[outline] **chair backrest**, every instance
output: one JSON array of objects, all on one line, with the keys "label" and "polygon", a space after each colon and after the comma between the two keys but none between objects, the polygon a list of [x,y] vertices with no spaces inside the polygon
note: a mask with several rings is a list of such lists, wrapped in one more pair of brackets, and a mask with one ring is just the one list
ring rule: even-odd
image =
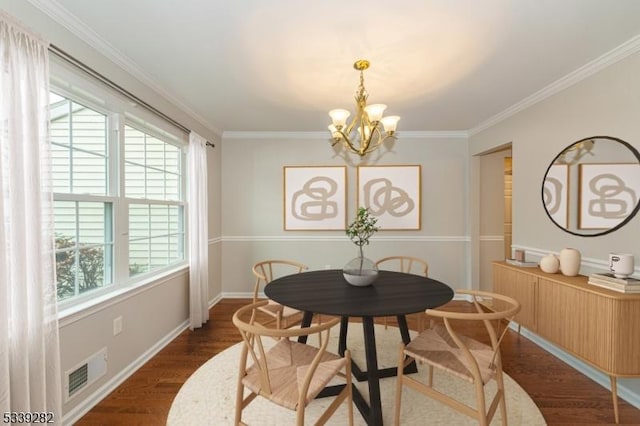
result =
[{"label": "chair backrest", "polygon": [[254,302],[258,300],[258,295],[261,284],[265,285],[270,282],[275,278],[295,273],[299,273],[309,268],[305,265],[295,261],[279,259],[281,260],[264,260],[253,265],[252,271],[256,279],[254,290]]},{"label": "chair backrest", "polygon": [[[470,364],[476,365],[476,370],[473,375],[479,374],[476,379],[480,380],[479,372],[477,370],[477,361],[456,331],[450,320],[467,320],[482,321],[489,336],[493,353],[489,365],[490,367],[494,367],[496,363],[501,366],[499,346],[508,328],[509,324],[520,310],[521,306],[519,302],[513,298],[496,293],[472,290],[456,290],[456,295],[465,295],[470,296],[476,312],[455,312],[436,309],[428,309],[425,311],[427,315],[434,317],[442,318],[449,334],[459,348],[462,350]],[[478,301],[485,298],[494,300],[493,307],[498,306],[498,309],[487,312]],[[499,327],[504,321],[508,322],[504,325],[504,330],[498,336],[498,331]],[[499,305],[494,301],[500,301]]]},{"label": "chair backrest", "polygon": [[380,266],[399,272],[410,273],[418,275],[428,276],[428,263],[422,259],[410,256],[389,256],[381,259],[376,262],[376,266],[381,270]]},{"label": "chair backrest", "polygon": [[320,344],[319,350],[308,367],[302,386],[299,390],[299,399],[298,403],[303,405],[313,376],[326,351],[331,328],[340,322],[340,318],[333,318],[332,320],[308,327],[291,328],[287,329],[269,328],[255,322],[256,309],[267,304],[268,300],[264,300],[243,306],[234,313],[232,321],[239,331],[243,341],[243,347],[240,361],[241,377],[246,373],[248,357],[253,361],[253,366],[259,370],[261,381],[261,393],[268,397],[271,395],[271,380],[277,380],[277,369],[281,364],[277,362],[270,362],[263,342],[268,341],[272,344],[275,340],[280,344],[296,344],[289,339],[303,336],[318,335]]}]

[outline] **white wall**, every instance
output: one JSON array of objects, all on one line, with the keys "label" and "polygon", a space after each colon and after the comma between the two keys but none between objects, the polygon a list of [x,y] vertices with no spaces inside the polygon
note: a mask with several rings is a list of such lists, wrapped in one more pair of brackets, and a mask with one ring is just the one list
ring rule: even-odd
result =
[{"label": "white wall", "polygon": [[[257,261],[270,258],[290,258],[305,263],[312,269],[320,269],[328,265],[332,268],[340,268],[357,254],[357,248],[345,235],[343,231],[283,231],[283,166],[297,166],[348,165],[347,178],[348,223],[352,221],[357,207],[355,195],[357,156],[351,156],[352,165],[335,155],[328,142],[328,135],[317,136],[292,134],[267,137],[244,135],[237,137],[224,135],[222,178],[223,183],[222,196],[223,268],[222,289],[226,295],[246,294],[252,290],[254,282],[250,267]],[[380,231],[371,238],[371,244],[365,247],[365,256],[375,259],[391,254],[408,254],[426,259],[430,263],[429,276],[443,281],[458,289],[469,286],[466,264],[469,239],[467,229],[467,190],[468,150],[466,137],[417,136],[413,135],[405,137],[400,133],[393,152],[387,152],[378,159],[375,155],[366,157],[367,165],[385,165],[420,164],[422,173],[422,229],[418,231]]]},{"label": "white wall", "polygon": [[548,165],[562,149],[573,142],[589,136],[604,135],[617,137],[628,142],[636,148],[640,148],[640,128],[637,124],[640,107],[640,78],[640,54],[635,54],[572,86],[565,90],[470,138],[471,154],[479,153],[511,141],[513,153],[513,245],[540,252],[557,252],[565,247],[574,247],[580,250],[585,261],[595,264],[606,261],[609,252],[614,251],[630,252],[640,259],[640,248],[635,237],[640,234],[640,218],[636,217],[621,230],[601,237],[578,237],[562,231],[549,220],[541,201],[541,184]]},{"label": "white wall", "polygon": [[[60,324],[61,369],[63,373],[75,368],[88,357],[102,349],[107,348],[107,374],[72,397],[63,407],[66,418],[73,417],[83,413],[88,402],[96,403],[105,396],[104,390],[113,386],[124,379],[184,329],[188,315],[188,269],[184,268],[167,279],[163,279],[151,284],[152,288],[135,293],[96,309],[92,309],[64,319]],[[116,336],[113,335],[113,320],[118,317],[122,318],[122,332]],[[99,393],[99,400],[91,401],[95,392]]]},{"label": "white wall", "polygon": [[[470,153],[474,155],[511,142],[513,159],[513,247],[527,250],[527,257],[534,259],[547,252],[557,252],[565,247],[574,247],[581,251],[583,259],[581,273],[585,274],[606,268],[608,253],[614,251],[631,253],[640,260],[640,246],[637,239],[640,234],[640,217],[637,216],[620,230],[601,237],[578,237],[562,231],[550,221],[543,207],[541,197],[541,186],[545,172],[550,163],[561,150],[573,142],[591,136],[613,136],[626,141],[640,150],[640,128],[638,121],[640,106],[640,53],[635,53],[578,83],[487,129],[470,137]],[[622,379],[622,390],[635,399],[636,405],[640,400],[640,379]],[[479,167],[472,167],[472,180],[481,177]]]}]

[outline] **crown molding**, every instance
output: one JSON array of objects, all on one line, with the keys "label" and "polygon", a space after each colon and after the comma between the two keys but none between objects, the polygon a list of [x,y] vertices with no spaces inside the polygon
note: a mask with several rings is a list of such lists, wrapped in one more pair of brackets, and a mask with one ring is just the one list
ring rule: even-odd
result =
[{"label": "crown molding", "polygon": [[[190,117],[221,138],[228,139],[328,139],[327,132],[237,132],[220,130],[163,88],[137,66],[134,61],[124,55],[108,43],[87,25],[83,23],[55,0],[27,0],[33,5],[121,68],[148,86],[167,100],[187,113]],[[474,127],[467,130],[455,131],[413,131],[397,132],[400,137],[407,139],[444,138],[467,138],[485,130],[604,69],[633,54],[640,52],[640,35],[637,35],[624,43],[554,82]]]},{"label": "crown molding", "polygon": [[[223,139],[279,139],[292,140],[307,139],[330,140],[331,137],[328,131],[304,132],[269,131],[226,131],[222,134]],[[439,139],[437,138],[454,139],[461,138],[466,139],[469,135],[467,131],[398,131],[397,134],[398,139]]]},{"label": "crown molding", "polygon": [[28,0],[28,2],[48,16],[108,59],[146,85],[168,101],[178,107],[197,122],[219,137],[222,135],[222,131],[210,123],[203,117],[194,111],[180,100],[166,90],[158,83],[147,74],[140,69],[136,63],[104,40],[103,38],[67,10],[55,0]]},{"label": "crown molding", "polygon": [[407,139],[436,139],[440,138],[449,139],[458,139],[460,138],[465,139],[469,137],[468,131],[464,130],[460,130],[456,131],[397,131],[398,138]]},{"label": "crown molding", "polygon": [[226,139],[284,139],[288,140],[305,139],[319,139],[330,140],[331,137],[328,131],[306,132],[300,131],[296,132],[292,131],[291,132],[285,131],[224,131],[222,135],[223,140]]},{"label": "crown molding", "polygon": [[470,137],[480,132],[489,128],[551,96],[564,90],[598,72],[618,62],[623,59],[640,51],[640,34],[636,36],[608,52],[593,60],[524,99],[467,131]]}]

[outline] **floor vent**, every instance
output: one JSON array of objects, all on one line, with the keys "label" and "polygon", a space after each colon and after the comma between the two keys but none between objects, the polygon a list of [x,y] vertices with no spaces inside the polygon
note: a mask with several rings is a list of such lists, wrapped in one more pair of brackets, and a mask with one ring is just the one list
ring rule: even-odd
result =
[{"label": "floor vent", "polygon": [[81,390],[95,381],[106,373],[107,359],[107,350],[106,347],[79,364],[75,368],[68,370],[65,374],[65,400],[68,401]]}]

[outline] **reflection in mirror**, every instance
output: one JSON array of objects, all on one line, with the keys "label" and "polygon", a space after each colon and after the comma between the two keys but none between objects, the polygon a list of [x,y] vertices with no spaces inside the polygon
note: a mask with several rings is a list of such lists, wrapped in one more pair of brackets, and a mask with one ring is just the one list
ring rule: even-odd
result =
[{"label": "reflection in mirror", "polygon": [[603,235],[620,228],[630,221],[640,208],[640,153],[628,143],[616,138],[605,136],[597,136],[580,140],[570,145],[557,155],[548,168],[542,186],[542,201],[548,216],[557,226],[574,235],[591,236]]}]

